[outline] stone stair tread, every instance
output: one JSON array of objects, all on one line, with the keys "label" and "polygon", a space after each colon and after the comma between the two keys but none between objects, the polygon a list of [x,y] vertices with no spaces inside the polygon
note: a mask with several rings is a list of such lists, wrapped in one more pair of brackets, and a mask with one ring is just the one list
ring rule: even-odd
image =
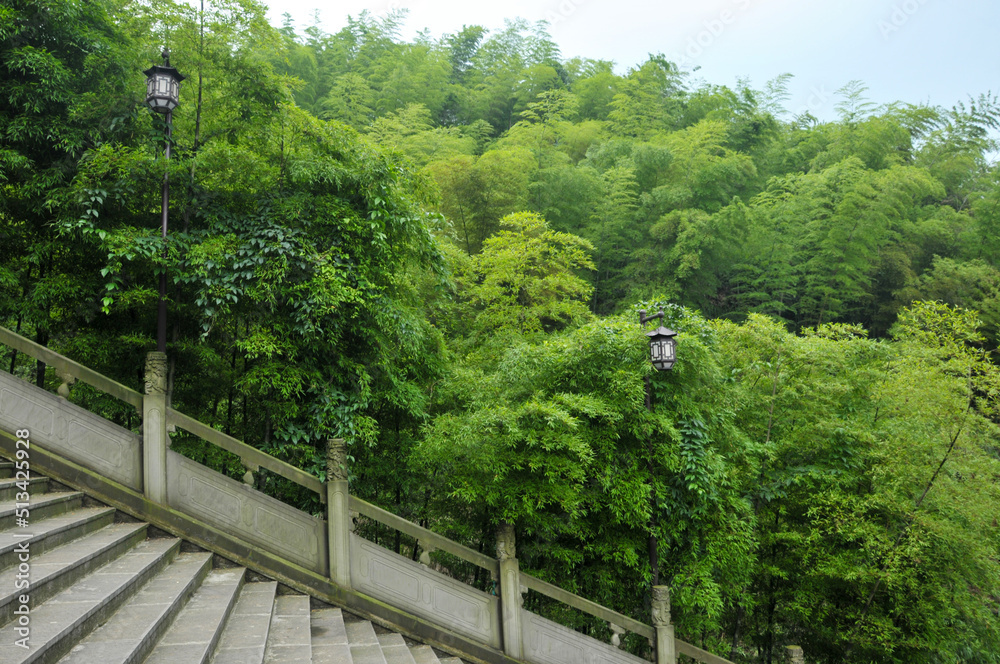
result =
[{"label": "stone stair tread", "polygon": [[413,657],[413,661],[417,664],[440,664],[440,661],[435,653],[433,648],[422,644],[410,646],[410,653]]},{"label": "stone stair tread", "polygon": [[397,633],[386,633],[377,635],[384,659],[387,664],[416,664],[414,659],[402,636]]},{"label": "stone stair tread", "polygon": [[0,531],[0,555],[7,554],[26,540],[32,548],[40,541],[52,536],[101,518],[109,514],[114,515],[115,509],[108,507],[88,507],[76,509],[33,522],[26,528],[17,528]]},{"label": "stone stair tread", "polygon": [[311,643],[313,664],[353,664],[341,608],[314,609],[311,613]]},{"label": "stone stair tread", "polygon": [[440,661],[430,646],[421,644],[419,645],[410,646],[411,657],[412,656],[416,664],[439,664]]},{"label": "stone stair tread", "polygon": [[[103,553],[109,551],[135,535],[139,531],[143,531],[147,528],[145,523],[123,523],[110,525],[97,531],[56,548],[30,560],[31,588],[33,596],[38,596],[38,588],[83,566]],[[14,566],[0,573],[0,606],[5,606],[21,593],[15,586],[18,569]]]},{"label": "stone stair tread", "polygon": [[147,652],[151,644],[163,631],[210,568],[212,555],[208,553],[182,553],[167,567],[147,583],[120,609],[104,624],[82,640],[61,660],[59,664],[126,664],[135,661]]},{"label": "stone stair tread", "polygon": [[388,632],[376,635],[379,643],[382,647],[405,646],[405,641],[402,635],[394,632]]},{"label": "stone stair tread", "polygon": [[355,622],[346,622],[345,626],[351,653],[353,664],[387,664],[383,651],[373,627],[370,622],[363,620]]},{"label": "stone stair tread", "polygon": [[363,645],[350,645],[350,651],[352,660],[352,664],[388,664],[384,653],[381,647],[376,644],[365,644]]},{"label": "stone stair tread", "polygon": [[[49,479],[43,476],[32,476],[27,480],[29,489],[36,488],[45,489],[48,485]],[[13,488],[17,488],[17,482],[23,482],[23,480],[19,480],[15,477],[5,478],[0,479],[0,492]]]},{"label": "stone stair tread", "polygon": [[378,645],[379,643],[377,636],[371,623],[365,620],[356,620],[358,621],[345,622],[345,629],[348,639],[349,645]]},{"label": "stone stair tread", "polygon": [[262,664],[267,641],[277,582],[257,582],[244,585],[220,638],[213,664]]},{"label": "stone stair tread", "polygon": [[[84,493],[73,491],[65,491],[61,492],[52,492],[41,494],[33,494],[30,501],[30,513],[53,504],[78,499],[82,499]],[[0,519],[8,517],[14,516],[16,501],[12,498],[0,500]]]},{"label": "stone stair tread", "polygon": [[223,625],[229,617],[245,575],[245,567],[216,569],[210,572],[185,606],[178,614],[172,625],[163,635],[147,658],[144,664],[201,664],[208,661],[219,640]]},{"label": "stone stair tread", "polygon": [[[19,480],[15,477],[8,477],[0,480],[0,498],[7,500],[12,498],[22,490],[17,486]],[[49,478],[45,477],[32,477],[28,482],[28,493],[32,495],[44,493],[49,486]]]},{"label": "stone stair tread", "polygon": [[440,664],[465,664],[464,660],[457,657],[447,657],[443,658],[440,658]]},{"label": "stone stair tread", "polygon": [[157,570],[179,546],[180,540],[164,538],[144,540],[115,560],[96,570],[31,611],[30,616],[30,646],[27,650],[16,645],[15,622],[0,629],[0,660],[6,664],[22,664],[56,656],[70,649],[69,638],[89,631],[100,619],[101,611],[110,609]]},{"label": "stone stair tread", "polygon": [[310,664],[312,660],[311,644],[310,601],[307,595],[284,595],[276,597],[270,627],[264,661],[265,664]]}]

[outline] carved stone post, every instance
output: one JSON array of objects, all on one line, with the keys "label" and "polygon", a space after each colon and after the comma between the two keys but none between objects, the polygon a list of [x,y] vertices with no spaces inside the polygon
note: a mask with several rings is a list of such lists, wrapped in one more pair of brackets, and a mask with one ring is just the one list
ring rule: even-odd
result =
[{"label": "carved stone post", "polygon": [[519,573],[519,565],[516,557],[515,538],[513,524],[503,523],[497,529],[497,554],[500,570],[500,598],[504,654],[516,659],[523,659],[521,607],[523,601]]},{"label": "carved stone post", "polygon": [[419,556],[419,563],[426,566],[430,566],[431,562],[430,554],[435,551],[434,547],[423,540],[419,540],[417,544],[421,552]]},{"label": "carved stone post", "polygon": [[798,646],[786,646],[785,651],[785,661],[789,664],[805,664],[804,654],[802,648]]},{"label": "carved stone post", "polygon": [[327,480],[326,484],[327,500],[328,545],[330,577],[333,582],[345,588],[350,588],[350,540],[349,536],[351,521],[349,509],[349,494],[346,446],[343,439],[330,439],[328,443],[327,458]]},{"label": "carved stone post", "polygon": [[68,372],[58,372],[58,376],[62,382],[57,389],[57,392],[60,397],[65,400],[69,400],[71,392],[71,386],[76,382],[76,378],[72,374]]},{"label": "carved stone post", "polygon": [[621,638],[627,631],[622,627],[613,623],[609,623],[609,627],[612,633],[611,641],[611,645],[617,648],[621,648]]},{"label": "carved stone post", "polygon": [[145,372],[145,393],[143,399],[143,475],[144,496],[150,501],[161,504],[167,504],[166,452],[168,447],[166,421],[167,355],[162,352],[151,352],[147,354]]},{"label": "carved stone post", "polygon": [[255,473],[259,472],[260,466],[244,459],[241,459],[242,465],[246,471],[242,479],[244,484],[254,489],[256,478]]},{"label": "carved stone post", "polygon": [[677,659],[674,636],[674,627],[671,622],[670,596],[669,587],[665,586],[652,586],[652,600],[651,604],[652,622],[656,632],[656,664],[676,664]]}]

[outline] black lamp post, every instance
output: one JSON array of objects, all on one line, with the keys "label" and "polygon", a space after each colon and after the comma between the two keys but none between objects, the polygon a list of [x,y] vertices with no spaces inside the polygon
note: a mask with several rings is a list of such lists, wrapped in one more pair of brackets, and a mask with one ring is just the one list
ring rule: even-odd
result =
[{"label": "black lamp post", "polygon": [[[650,359],[656,369],[662,371],[671,369],[676,359],[676,332],[661,325],[656,329],[645,334],[649,337],[650,351]],[[659,585],[658,552],[658,543],[655,535],[656,517],[656,503],[654,494],[651,485],[650,490],[651,514],[648,547],[653,587]],[[663,320],[664,313],[662,308],[655,314],[646,317],[646,310],[639,310],[639,323],[644,326],[647,322],[657,319]],[[645,403],[647,410],[652,411],[652,395],[650,378],[645,376]],[[652,476],[652,447],[651,442],[649,446],[650,462],[650,473]]]},{"label": "black lamp post", "polygon": [[[165,114],[166,131],[164,154],[169,163],[171,150],[172,112],[179,104],[179,85],[184,78],[169,62],[169,51],[165,48],[162,54],[165,64],[154,66],[144,72],[147,77],[147,90],[146,103],[156,112]],[[166,353],[166,272],[165,267],[160,276],[158,312],[157,343],[157,351]],[[161,233],[164,243],[163,255],[166,259],[167,249],[166,243],[168,228],[169,186],[167,167],[164,174],[162,193],[161,224]]]}]

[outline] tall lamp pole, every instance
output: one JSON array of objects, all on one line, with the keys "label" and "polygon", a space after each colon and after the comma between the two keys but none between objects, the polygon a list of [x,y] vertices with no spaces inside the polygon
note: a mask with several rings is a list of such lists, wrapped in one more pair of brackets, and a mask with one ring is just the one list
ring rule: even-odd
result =
[{"label": "tall lamp pole", "polygon": [[[154,111],[164,114],[166,127],[164,155],[169,165],[171,150],[172,112],[179,104],[179,84],[185,77],[169,64],[169,51],[165,48],[162,54],[164,62],[162,66],[156,65],[143,72],[147,77],[147,91],[146,102]],[[157,352],[166,353],[166,270],[165,264],[160,276],[159,287],[157,338]],[[169,207],[169,167],[165,169],[162,188],[161,229],[161,236],[163,240],[163,257],[167,256],[168,211]]]},{"label": "tall lamp pole", "polygon": [[[676,359],[676,332],[661,325],[651,332],[646,333],[650,344],[650,358],[652,363],[657,370],[663,371],[671,369]],[[648,552],[650,563],[653,587],[659,585],[658,548],[658,542],[655,534],[656,516],[656,506],[655,495],[651,484],[650,491],[651,514],[650,519],[650,532],[648,544]],[[640,325],[645,326],[647,322],[658,319],[662,321],[664,314],[662,307],[657,313],[647,316],[645,310],[639,310],[639,319]],[[652,395],[650,379],[648,374],[645,378],[645,404],[648,411],[652,413]],[[652,471],[652,446],[650,441],[650,471]]]}]

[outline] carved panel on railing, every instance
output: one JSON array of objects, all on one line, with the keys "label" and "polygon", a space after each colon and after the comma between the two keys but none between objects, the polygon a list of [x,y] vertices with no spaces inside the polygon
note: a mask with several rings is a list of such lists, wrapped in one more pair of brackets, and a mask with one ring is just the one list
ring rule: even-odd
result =
[{"label": "carved panel on railing", "polygon": [[351,584],[354,589],[413,613],[449,630],[487,643],[496,648],[500,647],[500,623],[498,602],[496,598],[385,549],[351,533]]},{"label": "carved panel on railing", "polygon": [[646,660],[624,652],[614,647],[542,617],[532,612],[522,609],[523,648],[525,660],[534,664],[649,664]]},{"label": "carved panel on railing", "polygon": [[72,460],[132,489],[141,491],[141,450],[139,436],[59,397],[0,370],[0,427],[10,432],[20,429],[29,429],[32,443]]},{"label": "carved panel on railing", "polygon": [[170,506],[220,529],[323,575],[329,574],[325,522],[255,490],[176,453],[168,449],[167,454],[167,498]]}]

